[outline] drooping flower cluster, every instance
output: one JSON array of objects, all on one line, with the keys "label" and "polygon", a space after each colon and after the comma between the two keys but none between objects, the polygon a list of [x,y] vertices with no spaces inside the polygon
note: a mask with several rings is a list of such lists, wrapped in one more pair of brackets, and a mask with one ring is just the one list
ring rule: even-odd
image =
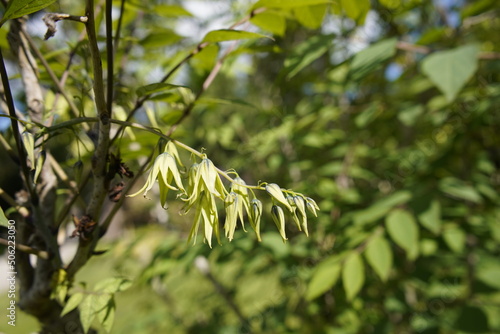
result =
[{"label": "drooping flower cluster", "polygon": [[[195,242],[198,231],[202,225],[205,240],[211,248],[212,237],[214,234],[220,244],[220,233],[217,200],[224,202],[225,214],[224,231],[227,238],[232,241],[239,220],[244,231],[245,215],[256,234],[259,241],[261,240],[260,231],[260,224],[263,211],[263,204],[255,195],[254,190],[264,190],[271,197],[272,203],[271,215],[283,240],[287,240],[285,229],[285,218],[284,207],[290,213],[299,230],[304,231],[308,236],[306,209],[315,215],[319,208],[313,199],[292,191],[282,189],[275,183],[263,183],[258,186],[250,186],[234,172],[236,178],[231,178],[227,173],[217,169],[205,154],[199,154],[201,161],[192,165],[187,173],[187,180],[188,186],[184,188],[183,179],[178,166],[183,167],[176,145],[173,141],[169,141],[166,146],[164,152],[157,156],[150,171],[146,182],[140,190],[128,196],[132,197],[144,192],[144,197],[152,188],[157,180],[159,185],[161,206],[165,207],[168,191],[172,190],[178,193],[178,197],[185,202],[182,213],[186,213],[195,206],[195,214],[194,221],[188,240]],[[229,192],[226,188],[221,179],[221,175],[230,181]]]}]

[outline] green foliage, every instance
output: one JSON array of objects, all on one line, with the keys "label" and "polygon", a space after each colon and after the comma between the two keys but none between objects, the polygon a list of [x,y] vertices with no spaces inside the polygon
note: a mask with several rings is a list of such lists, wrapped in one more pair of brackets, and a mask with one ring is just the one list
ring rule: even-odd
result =
[{"label": "green foliage", "polygon": [[8,20],[13,19],[39,11],[49,6],[57,0],[9,0],[6,9],[2,18],[0,21],[0,26],[4,24]]},{"label": "green foliage", "polygon": [[478,65],[477,57],[478,49],[477,45],[465,45],[453,50],[437,52],[427,57],[422,63],[422,70],[431,80],[445,95],[449,103],[454,101],[459,91],[472,76],[476,72]]},{"label": "green foliage", "polygon": [[[85,331],[93,326],[111,333],[171,332],[176,333],[495,333],[499,331],[500,220],[499,83],[499,25],[496,1],[465,1],[446,8],[448,2],[383,0],[377,1],[264,0],[253,3],[227,2],[226,10],[202,22],[197,13],[172,2],[126,3],[115,59],[112,134],[118,133],[109,150],[143,181],[142,188],[121,174],[110,180],[110,195],[124,183],[123,204],[118,221],[126,221],[127,230],[111,243],[99,241],[110,250],[88,264],[85,282],[97,275],[126,277],[136,283],[121,294],[116,280],[89,290],[70,285],[65,270],[54,275],[52,297],[61,305],[63,315],[78,310]],[[59,164],[56,216],[64,212],[68,195],[79,193],[73,205],[74,212],[86,212],[81,202],[92,196],[92,187],[84,181],[92,176],[95,114],[88,41],[76,42],[81,30],[68,24],[64,35],[44,43],[35,40],[57,77],[68,78],[63,90],[77,102],[76,114],[58,92],[58,87],[40,65],[40,79],[47,91],[45,106],[55,121],[42,127],[26,120],[25,151],[30,168],[41,171],[39,148],[52,153]],[[211,19],[220,15],[231,28],[207,31]],[[188,37],[188,30],[179,30],[188,21],[198,28]],[[209,247],[195,243],[199,232]],[[128,197],[146,193],[151,201]],[[10,203],[7,216],[20,209]],[[250,224],[257,237],[244,234]],[[98,218],[100,226],[108,222],[109,216]],[[61,219],[61,227],[68,223],[68,214]],[[74,5],[61,1],[64,11]],[[254,25],[230,26],[235,21]],[[9,130],[5,139],[14,147]],[[99,17],[96,26],[105,26]],[[106,69],[105,50],[101,50]]]}]

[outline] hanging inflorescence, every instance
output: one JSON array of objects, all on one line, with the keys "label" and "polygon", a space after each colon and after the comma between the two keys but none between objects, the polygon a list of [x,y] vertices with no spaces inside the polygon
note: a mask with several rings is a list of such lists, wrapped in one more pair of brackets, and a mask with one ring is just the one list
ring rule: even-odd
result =
[{"label": "hanging inflorescence", "polygon": [[[272,199],[271,215],[283,240],[287,240],[285,229],[285,210],[290,214],[298,229],[308,235],[307,217],[306,210],[317,216],[316,212],[319,208],[314,200],[291,190],[286,190],[274,183],[261,183],[257,186],[250,186],[233,171],[236,177],[232,178],[226,173],[216,168],[212,161],[207,158],[206,154],[199,154],[200,161],[192,165],[187,172],[187,187],[184,186],[180,170],[185,169],[180,158],[176,145],[172,140],[166,144],[164,152],[157,156],[149,173],[145,184],[140,190],[128,196],[135,196],[143,192],[145,197],[158,180],[160,195],[160,204],[165,208],[167,195],[170,190],[177,192],[177,197],[186,203],[181,211],[184,215],[194,207],[196,212],[188,241],[196,242],[198,231],[202,226],[205,241],[211,246],[212,237],[215,233],[216,240],[220,243],[219,212],[217,205],[218,201],[224,204],[225,211],[224,234],[230,241],[233,239],[238,219],[244,231],[245,216],[259,239],[261,241],[260,226],[263,209],[263,204],[256,196],[254,190],[265,191]],[[222,181],[221,175],[230,182],[228,191]]]}]

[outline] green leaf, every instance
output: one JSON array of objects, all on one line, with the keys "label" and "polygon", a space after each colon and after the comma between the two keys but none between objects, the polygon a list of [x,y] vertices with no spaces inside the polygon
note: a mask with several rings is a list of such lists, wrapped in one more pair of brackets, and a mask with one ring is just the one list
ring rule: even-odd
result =
[{"label": "green leaf", "polygon": [[414,259],[418,256],[419,244],[419,229],[414,217],[408,212],[402,209],[395,209],[386,217],[386,225],[388,233],[395,243],[406,251],[409,259]]},{"label": "green leaf", "polygon": [[150,84],[143,86],[139,87],[136,91],[137,95],[141,97],[149,95],[156,93],[163,93],[165,92],[174,90],[178,88],[182,88],[190,90],[190,88],[185,86],[176,85],[165,83],[152,83],[154,84]]},{"label": "green leaf", "polygon": [[406,203],[412,196],[409,191],[399,191],[378,201],[366,209],[358,211],[353,214],[353,222],[357,225],[361,225],[369,223],[374,222],[383,217],[394,207]]},{"label": "green leaf", "polygon": [[106,332],[110,333],[114,322],[116,306],[113,297],[109,302],[107,306],[97,313],[97,317],[99,321],[103,327],[106,331]]},{"label": "green leaf", "polygon": [[216,44],[212,44],[205,47],[199,52],[193,56],[190,63],[193,68],[203,71],[210,71],[214,66],[217,60],[218,55],[220,47]]},{"label": "green leaf", "polygon": [[387,8],[391,9],[395,9],[397,8],[401,5],[400,0],[379,0],[380,4],[381,4]]},{"label": "green leaf", "polygon": [[452,177],[448,177],[441,180],[439,184],[439,187],[441,191],[453,197],[469,201],[478,204],[482,202],[482,199],[479,193],[471,186],[467,184],[463,181]]},{"label": "green leaf", "polygon": [[422,71],[439,89],[446,96],[447,102],[452,102],[462,88],[477,70],[478,64],[477,55],[479,50],[476,45],[466,45],[452,50],[437,52],[430,55],[425,58],[422,63]]},{"label": "green leaf", "polygon": [[62,317],[76,308],[82,301],[84,297],[84,294],[80,292],[77,292],[70,297],[63,309],[60,316]]},{"label": "green leaf", "polygon": [[289,8],[309,6],[323,4],[333,3],[333,0],[261,0],[256,3],[253,8],[265,7],[270,8]]},{"label": "green leaf", "polygon": [[344,289],[346,293],[347,300],[351,300],[355,297],[362,287],[364,283],[365,277],[363,262],[359,253],[354,250],[351,255],[347,258],[344,264],[342,272],[342,277]]},{"label": "green leaf", "polygon": [[161,4],[163,5],[159,5],[155,6],[153,12],[164,17],[169,17],[188,16],[193,16],[192,14],[183,7],[178,5],[167,5]]},{"label": "green leaf", "polygon": [[417,104],[403,109],[398,113],[398,119],[405,125],[409,127],[414,125],[417,121],[418,117],[424,113],[424,109],[422,105],[421,104]]},{"label": "green leaf", "polygon": [[306,300],[312,300],[316,298],[324,293],[333,287],[337,281],[340,275],[341,267],[341,263],[339,257],[335,255],[322,261],[317,267],[308,286],[306,294]]},{"label": "green leaf", "polygon": [[308,6],[302,7],[295,7],[293,10],[294,15],[298,22],[304,26],[311,29],[317,29],[321,26],[328,7],[326,4],[321,4],[319,5]]},{"label": "green leaf", "polygon": [[225,41],[236,40],[246,39],[267,38],[271,38],[265,35],[251,32],[236,30],[227,29],[218,30],[212,31],[206,34],[202,41],[203,42],[212,43],[216,43]]},{"label": "green leaf", "polygon": [[486,314],[481,308],[474,306],[464,306],[460,311],[457,317],[454,325],[455,329],[461,332],[472,333],[481,333],[490,332],[490,330],[488,322],[488,318]]},{"label": "green leaf", "polygon": [[423,226],[435,234],[439,234],[441,227],[441,206],[438,200],[433,200],[427,209],[418,215],[418,218],[422,226]]},{"label": "green leaf", "polygon": [[7,5],[6,10],[2,19],[0,22],[0,26],[8,20],[13,19],[36,12],[47,7],[57,0],[10,0]]},{"label": "green leaf", "polygon": [[268,11],[266,11],[253,16],[250,20],[251,23],[257,26],[262,29],[270,32],[278,36],[282,36],[285,34],[286,26],[286,21],[284,16],[277,13],[276,14]]},{"label": "green leaf", "polygon": [[112,277],[102,280],[96,284],[95,289],[101,292],[106,293],[114,293],[126,290],[127,289],[132,285],[132,281],[129,280],[129,279],[117,277]]},{"label": "green leaf", "polygon": [[357,24],[362,25],[364,22],[366,16],[370,9],[370,0],[341,0],[341,5],[343,9],[347,16],[354,20]]},{"label": "green leaf", "polygon": [[79,308],[80,312],[80,321],[81,321],[84,333],[88,333],[88,332],[93,321],[96,315],[94,307],[94,299],[95,295],[87,295],[81,303]]},{"label": "green leaf", "polygon": [[381,235],[377,236],[370,241],[364,253],[368,263],[374,270],[381,279],[382,281],[386,281],[389,276],[390,271],[392,267],[393,261],[393,255],[388,241]]},{"label": "green leaf", "polygon": [[500,279],[499,281],[500,273],[500,264],[495,260],[491,261],[486,261],[477,267],[476,276],[480,281],[484,283],[493,288],[500,289]]},{"label": "green leaf", "polygon": [[378,42],[361,51],[355,55],[350,65],[349,78],[354,81],[360,80],[373,71],[377,69],[385,62],[395,55],[397,40],[396,38],[390,38]]},{"label": "green leaf", "polygon": [[9,221],[5,215],[3,208],[0,207],[0,226],[8,227],[9,225]]},{"label": "green leaf", "polygon": [[443,238],[446,243],[451,250],[456,253],[463,253],[466,245],[466,233],[455,224],[449,224],[443,231]]},{"label": "green leaf", "polygon": [[378,117],[383,109],[380,105],[380,104],[375,102],[373,103],[372,103],[356,117],[354,121],[357,127],[360,128],[364,128]]},{"label": "green leaf", "polygon": [[284,70],[287,74],[286,78],[290,79],[307,66],[327,52],[331,45],[332,39],[332,35],[317,35],[308,39],[295,47],[291,55],[286,58],[284,64],[285,68]]}]

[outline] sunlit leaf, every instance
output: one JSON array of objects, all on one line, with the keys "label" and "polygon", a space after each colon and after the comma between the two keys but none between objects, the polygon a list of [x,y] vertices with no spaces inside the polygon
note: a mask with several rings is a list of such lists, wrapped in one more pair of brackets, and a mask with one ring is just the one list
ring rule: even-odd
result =
[{"label": "sunlit leaf", "polygon": [[332,3],[334,0],[260,0],[252,7],[255,8],[263,7],[274,8],[289,8],[309,6],[323,4]]},{"label": "sunlit leaf", "polygon": [[475,203],[481,203],[482,199],[479,193],[470,185],[461,180],[452,177],[448,177],[441,180],[439,184],[439,187],[441,191],[453,197],[469,201]]},{"label": "sunlit leaf", "polygon": [[132,281],[128,279],[119,277],[112,277],[103,280],[96,284],[95,289],[107,293],[114,293],[127,290],[132,285]]},{"label": "sunlit leaf", "polygon": [[383,217],[394,207],[405,203],[411,199],[412,195],[409,191],[399,191],[389,196],[385,197],[371,205],[371,206],[363,210],[355,212],[353,215],[354,224],[358,224],[361,225],[369,223],[374,222]]},{"label": "sunlit leaf", "polygon": [[211,31],[203,38],[202,42],[214,43],[233,40],[249,39],[264,38],[270,38],[268,36],[261,34],[251,32],[236,30],[225,29],[221,30],[217,30]]},{"label": "sunlit leaf", "polygon": [[0,23],[1,26],[7,20],[16,18],[36,12],[43,9],[47,7],[57,0],[9,0],[4,15]]},{"label": "sunlit leaf", "polygon": [[395,243],[407,252],[408,259],[414,259],[418,256],[419,244],[419,230],[414,218],[409,212],[401,209],[394,209],[386,218],[386,224],[387,230],[390,236]]},{"label": "sunlit leaf", "polygon": [[182,88],[189,89],[189,87],[178,85],[171,84],[167,83],[152,83],[154,84],[150,84],[143,86],[139,87],[136,91],[137,95],[141,97],[149,95],[156,93],[161,93],[174,90],[178,88]]},{"label": "sunlit leaf", "polygon": [[354,20],[359,25],[363,24],[366,16],[370,9],[370,0],[341,0],[341,5],[343,9],[347,16]]},{"label": "sunlit leaf", "polygon": [[349,78],[354,81],[357,81],[363,78],[370,73],[376,70],[385,62],[395,55],[397,40],[396,38],[391,38],[380,41],[357,53],[354,57],[350,65]]},{"label": "sunlit leaf", "polygon": [[443,238],[446,243],[451,250],[456,253],[463,253],[466,245],[466,233],[455,224],[448,224],[443,230]]},{"label": "sunlit leaf", "polygon": [[95,295],[91,294],[87,295],[81,303],[79,308],[80,312],[80,321],[81,321],[84,333],[88,333],[89,330],[92,323],[96,316],[96,312],[94,308],[94,301]]},{"label": "sunlit leaf", "polygon": [[97,313],[97,317],[99,321],[108,334],[109,333],[110,333],[114,322],[115,316],[115,312],[116,308],[115,304],[114,299],[111,299],[108,304],[107,306]]},{"label": "sunlit leaf", "polygon": [[422,71],[444,94],[448,102],[452,102],[463,87],[477,70],[478,64],[477,56],[479,49],[476,45],[466,45],[450,50],[436,52],[426,57],[422,63]]},{"label": "sunlit leaf", "polygon": [[418,218],[421,224],[435,234],[439,234],[441,227],[441,206],[438,200],[433,200],[427,209],[418,215]]},{"label": "sunlit leaf", "polygon": [[284,69],[287,79],[290,79],[300,72],[300,71],[327,52],[331,45],[333,36],[329,35],[318,35],[311,37],[295,47],[293,53],[286,58],[284,64],[285,68]]},{"label": "sunlit leaf", "polygon": [[342,271],[342,279],[345,292],[348,300],[352,300],[358,293],[361,289],[364,283],[365,279],[365,275],[363,262],[358,252],[353,251],[349,257],[345,261]]},{"label": "sunlit leaf", "polygon": [[78,307],[83,300],[84,296],[84,294],[80,292],[77,292],[70,297],[66,303],[62,311],[60,316],[62,317],[73,310]]},{"label": "sunlit leaf", "polygon": [[301,7],[297,7],[293,8],[293,12],[296,19],[303,25],[308,28],[313,29],[317,29],[321,26],[328,7],[327,4],[320,4],[318,5],[314,5]]},{"label": "sunlit leaf", "polygon": [[332,288],[338,280],[342,268],[340,260],[338,256],[333,256],[321,262],[317,267],[307,288],[306,297],[307,300],[313,300]]},{"label": "sunlit leaf", "polygon": [[170,17],[189,16],[193,16],[192,14],[183,7],[178,5],[170,5],[162,4],[154,7],[153,12],[164,17]]},{"label": "sunlit leaf", "polygon": [[380,235],[373,238],[368,244],[364,254],[368,262],[382,281],[386,281],[388,279],[390,271],[392,267],[393,261],[393,255],[390,246],[388,242],[383,236]]},{"label": "sunlit leaf", "polygon": [[380,4],[381,4],[387,8],[391,9],[395,9],[399,7],[401,3],[401,0],[379,0]]},{"label": "sunlit leaf", "polygon": [[274,34],[279,36],[283,36],[285,32],[286,28],[286,20],[284,16],[279,13],[275,13],[267,11],[255,15],[251,18],[250,22],[262,29],[270,32]]}]

